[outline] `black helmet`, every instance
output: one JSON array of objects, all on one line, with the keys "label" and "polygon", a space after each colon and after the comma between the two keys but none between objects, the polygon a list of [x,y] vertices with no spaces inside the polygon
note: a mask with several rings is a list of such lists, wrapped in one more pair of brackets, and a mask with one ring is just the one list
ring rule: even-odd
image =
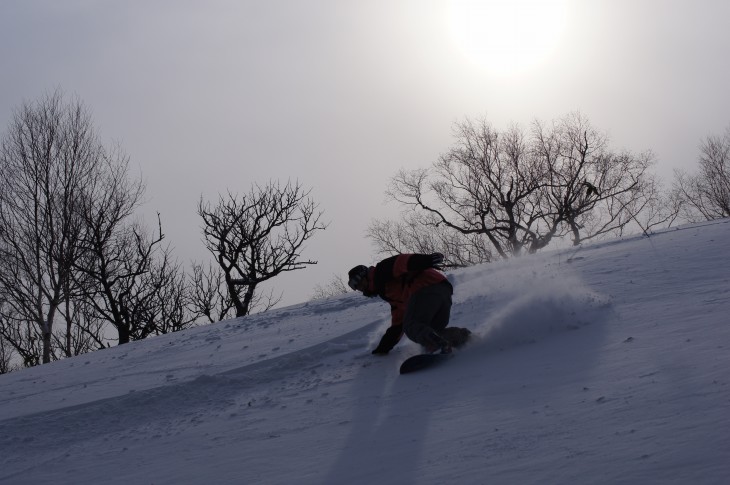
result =
[{"label": "black helmet", "polygon": [[368,267],[363,265],[358,265],[350,270],[348,273],[348,285],[355,291],[362,280],[362,279],[366,277],[368,272]]}]

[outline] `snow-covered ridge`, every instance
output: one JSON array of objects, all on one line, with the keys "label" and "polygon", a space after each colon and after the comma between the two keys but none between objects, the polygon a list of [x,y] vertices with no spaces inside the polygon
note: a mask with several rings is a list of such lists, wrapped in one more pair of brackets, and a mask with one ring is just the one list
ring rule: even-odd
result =
[{"label": "snow-covered ridge", "polygon": [[724,220],[663,231],[648,237],[637,236],[456,271],[449,275],[456,287],[452,324],[472,328],[477,338],[446,365],[406,377],[397,374],[400,362],[420,349],[405,341],[386,357],[371,356],[370,350],[388,324],[387,304],[350,294],[168,335],[0,376],[0,483],[504,483],[723,483],[730,474],[730,391],[727,376],[730,360],[730,280],[729,220]]}]

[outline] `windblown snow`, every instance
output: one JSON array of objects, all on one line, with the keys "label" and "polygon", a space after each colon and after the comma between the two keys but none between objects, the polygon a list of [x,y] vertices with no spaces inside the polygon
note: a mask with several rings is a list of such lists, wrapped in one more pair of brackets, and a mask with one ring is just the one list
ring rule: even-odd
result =
[{"label": "windblown snow", "polygon": [[726,484],[730,475],[730,220],[722,220],[535,255],[449,273],[455,288],[452,324],[472,329],[476,338],[445,365],[407,376],[397,374],[400,363],[420,348],[404,341],[385,357],[369,354],[390,320],[386,303],[354,294],[311,302],[118,347],[0,376],[0,483],[5,484],[519,484]]}]

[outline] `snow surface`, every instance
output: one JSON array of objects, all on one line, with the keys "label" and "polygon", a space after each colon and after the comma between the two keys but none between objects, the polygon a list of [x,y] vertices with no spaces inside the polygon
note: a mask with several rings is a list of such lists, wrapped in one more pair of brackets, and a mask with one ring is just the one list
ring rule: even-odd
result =
[{"label": "snow surface", "polygon": [[478,337],[445,365],[415,374],[398,376],[400,362],[419,351],[417,345],[403,341],[388,357],[371,356],[370,351],[388,324],[388,305],[353,294],[308,303],[134,343],[0,376],[0,483],[5,484],[585,484],[730,484],[730,249],[730,220],[722,220],[668,230],[648,237],[637,236],[462,270],[449,275],[456,288],[451,324],[472,328]]}]

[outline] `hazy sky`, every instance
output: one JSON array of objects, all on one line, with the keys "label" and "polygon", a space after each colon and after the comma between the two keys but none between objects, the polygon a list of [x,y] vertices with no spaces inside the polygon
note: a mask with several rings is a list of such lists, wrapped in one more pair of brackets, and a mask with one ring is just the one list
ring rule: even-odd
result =
[{"label": "hazy sky", "polygon": [[70,95],[78,95],[94,114],[94,125],[108,143],[119,142],[146,181],[148,190],[144,213],[150,223],[159,210],[167,237],[182,261],[207,259],[201,240],[200,221],[194,210],[201,195],[211,200],[221,192],[246,192],[253,182],[294,179],[309,187],[331,225],[311,241],[304,255],[320,264],[274,281],[288,304],[308,299],[315,284],[322,284],[356,264],[374,262],[373,248],[363,233],[371,219],[398,215],[398,206],[385,204],[384,189],[397,169],[426,167],[452,144],[452,124],[467,117],[485,117],[500,129],[515,121],[527,126],[535,118],[548,121],[579,109],[600,130],[609,133],[613,148],[655,152],[658,171],[668,182],[675,167],[695,167],[700,139],[730,127],[730,1],[724,0],[460,0],[330,0],[188,1],[0,0],[0,129],[4,134],[13,109],[59,87]]}]

